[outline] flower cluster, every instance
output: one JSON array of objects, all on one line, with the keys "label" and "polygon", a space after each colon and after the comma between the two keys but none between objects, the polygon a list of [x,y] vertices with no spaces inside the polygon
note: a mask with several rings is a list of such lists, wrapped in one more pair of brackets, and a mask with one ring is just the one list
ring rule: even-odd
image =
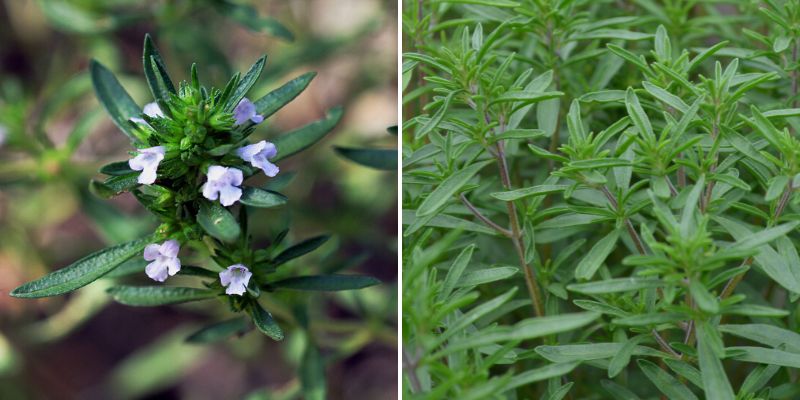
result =
[{"label": "flower cluster", "polygon": [[[201,189],[202,196],[211,201],[219,201],[221,205],[226,207],[234,205],[242,196],[243,171],[237,168],[219,165],[209,165],[206,174],[206,180]],[[151,262],[146,269],[146,274],[155,281],[162,282],[179,271],[181,263],[178,254],[180,247],[178,241],[172,239],[160,244],[149,244],[144,251],[144,259]],[[138,154],[127,162],[131,170],[142,172],[138,175],[137,182],[143,185],[153,185],[157,182],[159,165],[165,160],[167,147],[162,145],[137,149]],[[246,145],[236,149],[235,154],[245,162],[261,170],[269,177],[275,177],[280,169],[269,160],[277,155],[277,147],[272,143],[263,140],[254,144]],[[226,293],[230,295],[243,295],[252,274],[247,267],[241,264],[234,264],[220,274],[220,283],[227,288]],[[255,105],[246,96],[237,105],[233,111],[234,127],[243,125],[248,122],[255,124],[263,123],[264,117],[257,113]],[[146,129],[156,131],[152,124],[158,125],[160,120],[168,118],[156,102],[145,104],[141,117],[131,117],[130,121]]]}]

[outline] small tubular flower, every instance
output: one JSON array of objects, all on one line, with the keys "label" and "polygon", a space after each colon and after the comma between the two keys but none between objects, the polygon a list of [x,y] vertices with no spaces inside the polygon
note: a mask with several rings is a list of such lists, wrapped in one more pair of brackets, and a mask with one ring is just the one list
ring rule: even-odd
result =
[{"label": "small tubular flower", "polygon": [[181,268],[181,263],[178,255],[180,248],[178,241],[174,240],[168,240],[160,245],[153,243],[145,247],[144,252],[144,259],[152,262],[146,266],[145,271],[148,277],[159,282],[164,282],[168,276],[173,276],[179,272]]},{"label": "small tubular flower", "polygon": [[226,287],[225,293],[229,295],[242,295],[246,292],[246,288],[252,275],[252,274],[247,267],[241,264],[230,265],[226,270],[219,273],[220,281],[222,286]]},{"label": "small tubular flower", "polygon": [[152,102],[145,105],[143,109],[143,113],[148,116],[152,118],[165,118],[164,114],[156,102]]},{"label": "small tubular flower", "polygon": [[209,200],[219,200],[223,206],[229,206],[233,204],[241,198],[242,192],[240,186],[243,181],[243,175],[241,170],[234,168],[219,166],[210,166],[207,173],[208,181],[202,186],[202,195]]},{"label": "small tubular flower", "polygon": [[263,140],[257,143],[239,148],[236,152],[238,156],[252,165],[262,170],[267,176],[272,177],[276,176],[280,168],[267,160],[277,155],[277,151],[276,146],[272,143]]},{"label": "small tubular flower", "polygon": [[139,154],[132,159],[130,159],[128,163],[131,169],[142,172],[137,179],[138,183],[148,185],[155,182],[157,175],[156,171],[159,164],[165,157],[165,146],[157,146],[143,149],[138,149]]},{"label": "small tubular flower", "polygon": [[235,108],[234,111],[235,125],[240,125],[244,123],[249,120],[256,124],[261,123],[264,119],[262,115],[257,114],[255,106],[248,98],[243,98]]}]

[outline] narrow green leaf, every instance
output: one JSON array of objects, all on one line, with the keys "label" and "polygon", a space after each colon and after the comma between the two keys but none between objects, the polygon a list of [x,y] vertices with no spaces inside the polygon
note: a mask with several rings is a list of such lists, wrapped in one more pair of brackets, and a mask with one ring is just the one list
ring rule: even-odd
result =
[{"label": "narrow green leaf", "polygon": [[649,119],[645,113],[633,89],[629,87],[626,93],[626,107],[632,122],[644,139],[650,140],[654,140],[655,136]]},{"label": "narrow green leaf", "polygon": [[576,284],[571,284],[567,286],[567,290],[585,294],[602,294],[623,292],[635,290],[660,287],[664,285],[662,281],[654,279],[644,278],[638,278],[633,277],[629,278],[620,278],[608,279],[601,281]]},{"label": "narrow green leaf", "polygon": [[309,342],[305,348],[301,362],[299,373],[304,400],[326,400],[326,374],[324,361],[314,343]]},{"label": "narrow green leaf", "polygon": [[233,242],[240,236],[240,228],[234,216],[218,202],[212,202],[202,201],[200,207],[197,217],[197,221],[208,234],[224,242]]},{"label": "narrow green leaf", "polygon": [[718,327],[721,332],[728,333],[774,347],[785,344],[789,350],[800,353],[800,333],[775,326],[764,324],[739,324],[737,325],[721,325]]},{"label": "narrow green leaf", "polygon": [[136,173],[138,178],[139,172],[131,169],[129,165],[128,161],[122,161],[120,162],[113,162],[105,165],[99,169],[99,172],[108,175],[115,176],[119,176],[132,174]]},{"label": "narrow green leaf", "polygon": [[476,246],[475,244],[471,244],[462,250],[453,262],[449,269],[445,278],[442,283],[442,287],[437,297],[444,302],[448,298],[456,286],[457,282],[461,279],[463,273],[470,261]]},{"label": "narrow green leaf", "polygon": [[134,241],[107,248],[91,254],[66,267],[50,273],[36,280],[22,285],[10,292],[11,296],[22,298],[35,298],[53,296],[70,292],[86,285],[98,279],[143,250],[146,245],[152,242],[153,237],[146,237]]},{"label": "narrow green leaf", "polygon": [[699,365],[703,383],[703,388],[707,399],[712,400],[733,400],[735,396],[724,370],[721,362],[713,350],[711,342],[714,339],[710,337],[713,333],[707,331],[708,327],[704,324],[696,324],[696,330],[698,343],[697,346]]},{"label": "narrow green leaf", "polygon": [[215,323],[207,326],[195,332],[186,338],[186,342],[193,343],[202,344],[218,342],[228,338],[234,335],[240,335],[248,331],[250,327],[247,321],[243,316]]},{"label": "narrow green leaf", "polygon": [[116,302],[126,305],[133,306],[155,306],[188,302],[206,299],[216,296],[216,293],[207,289],[190,288],[186,287],[154,286],[117,286],[108,289],[108,292]]},{"label": "narrow green leaf", "polygon": [[414,135],[416,139],[421,138],[425,136],[439,125],[443,119],[446,113],[453,98],[460,91],[451,91],[445,98],[442,104],[433,116],[429,119],[416,131]]},{"label": "narrow green leaf", "polygon": [[337,107],[328,111],[327,115],[322,119],[295,130],[282,135],[275,139],[273,142],[277,148],[277,155],[271,161],[276,162],[295,154],[309,147],[321,139],[333,129],[340,120],[343,114],[342,108]]},{"label": "narrow green leaf", "polygon": [[283,195],[277,192],[251,187],[243,187],[243,193],[239,201],[243,204],[250,206],[262,208],[269,208],[284,205],[288,199]]},{"label": "narrow green leaf", "polygon": [[[572,362],[570,363],[560,363],[550,364],[543,367],[533,369],[522,372],[512,377],[512,379],[508,382],[504,388],[504,391],[521,387],[552,378],[559,377],[568,374],[578,366],[578,363]],[[567,386],[567,391],[570,389]]]},{"label": "narrow green leaf", "polygon": [[790,178],[788,176],[781,175],[773,177],[769,182],[769,186],[765,195],[765,201],[770,202],[776,199],[781,196],[789,182]]},{"label": "narrow green leaf", "polygon": [[327,235],[320,235],[302,241],[284,250],[273,259],[273,263],[275,266],[283,264],[295,258],[300,257],[313,251],[326,242],[331,237]]},{"label": "narrow green leaf", "polygon": [[622,370],[626,368],[630,361],[631,356],[635,347],[647,336],[644,335],[639,335],[625,341],[619,352],[613,356],[608,365],[608,377],[613,378],[619,374]]},{"label": "narrow green leaf", "polygon": [[438,212],[457,191],[462,187],[476,174],[484,167],[493,161],[488,160],[470,165],[461,170],[457,171],[443,181],[422,203],[416,211],[416,217],[423,217]]},{"label": "narrow green leaf", "polygon": [[[565,345],[553,346],[549,345],[539,346],[535,348],[535,352],[551,362],[563,362],[586,361],[611,358],[620,351],[624,344],[622,343],[590,343],[588,344]],[[635,346],[631,355],[640,356],[649,356],[664,357],[666,354],[645,346]]]},{"label": "narrow green leaf", "polygon": [[653,84],[645,80],[642,84],[645,90],[654,97],[672,108],[684,113],[688,112],[689,106],[680,98],[670,93],[664,89]]},{"label": "narrow green leaf", "polygon": [[506,279],[515,275],[520,271],[518,267],[505,266],[503,267],[498,267],[486,268],[468,272],[461,277],[456,284],[457,288],[474,286]]},{"label": "narrow green leaf", "polygon": [[361,165],[381,170],[393,171],[397,170],[398,152],[396,149],[384,149],[352,148],[334,146],[334,149],[339,155]]},{"label": "narrow green leaf", "polygon": [[263,333],[274,340],[279,341],[283,340],[284,335],[280,327],[269,312],[263,309],[257,301],[251,301],[247,309],[248,314],[250,315],[256,327]]},{"label": "narrow green leaf", "polygon": [[95,60],[91,60],[90,65],[90,71],[92,83],[99,102],[105,108],[115,125],[121,130],[135,143],[139,143],[143,142],[143,138],[138,137],[134,127],[129,121],[131,117],[139,117],[143,112],[122,86],[114,75],[104,66]]},{"label": "narrow green leaf", "polygon": [[687,399],[685,400],[697,399],[693,392],[682,383],[676,379],[671,375],[648,360],[641,359],[637,361],[640,368],[648,379],[655,385],[657,389],[671,399]]},{"label": "narrow green leaf", "polygon": [[230,96],[227,101],[224,108],[229,112],[233,110],[236,105],[244,98],[260,76],[266,62],[266,56],[262,56],[254,63],[245,75],[239,82],[236,88]]},{"label": "narrow green leaf", "polygon": [[254,102],[257,112],[266,119],[297,97],[300,93],[304,91],[316,74],[315,72],[308,72],[288,82],[282,86],[272,91]]},{"label": "narrow green leaf", "polygon": [[568,185],[539,185],[531,187],[502,192],[497,192],[491,193],[491,196],[497,199],[505,201],[512,201],[527,197],[533,196],[548,195],[548,194],[562,192],[568,188]]},{"label": "narrow green leaf", "polygon": [[169,113],[169,109],[167,106],[167,102],[171,94],[176,94],[175,87],[166,71],[165,65],[161,56],[154,44],[150,35],[146,33],[144,41],[143,64],[144,74],[149,87],[161,110],[165,113]]},{"label": "narrow green leaf", "polygon": [[800,368],[800,354],[782,350],[759,347],[742,346],[740,347],[730,347],[725,350],[732,354],[731,358],[741,361],[751,362],[765,364],[778,365],[793,368]]},{"label": "narrow green leaf", "polygon": [[689,289],[692,297],[700,309],[706,312],[714,314],[719,313],[719,303],[716,297],[712,295],[702,283],[696,279],[690,281]]},{"label": "narrow green leaf", "polygon": [[590,280],[614,248],[620,235],[620,230],[614,230],[605,236],[595,244],[581,260],[575,270],[575,278],[581,280]]},{"label": "narrow green leaf", "polygon": [[360,289],[380,284],[381,282],[377,279],[369,276],[349,275],[315,275],[313,276],[303,276],[290,278],[270,283],[270,285],[278,288],[285,289],[313,291],[339,291]]}]

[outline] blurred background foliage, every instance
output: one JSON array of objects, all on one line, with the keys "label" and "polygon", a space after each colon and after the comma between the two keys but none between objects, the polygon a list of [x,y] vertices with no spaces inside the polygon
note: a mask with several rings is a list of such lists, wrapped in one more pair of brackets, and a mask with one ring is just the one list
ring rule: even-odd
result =
[{"label": "blurred background foliage", "polygon": [[[202,0],[37,0],[7,0],[0,2],[0,360],[0,398],[247,399],[333,398],[396,398],[397,368],[396,173],[364,167],[336,154],[333,145],[349,148],[395,149],[397,136],[386,134],[386,128],[397,124],[397,4],[389,0],[301,0],[285,2]],[[307,315],[311,339],[301,330],[290,330],[284,343],[275,343],[254,332],[207,347],[184,343],[184,338],[209,320],[225,314],[223,307],[207,302],[183,306],[141,309],[112,304],[104,290],[121,277],[110,276],[68,296],[29,301],[10,298],[7,294],[13,288],[102,247],[137,237],[153,229],[155,222],[128,194],[107,202],[88,193],[88,183],[102,164],[129,158],[127,138],[117,130],[96,101],[87,72],[89,59],[96,58],[114,71],[140,106],[150,101],[142,74],[141,47],[145,32],[155,37],[176,81],[188,78],[190,64],[197,61],[202,81],[221,87],[234,71],[243,71],[263,53],[269,55],[266,70],[251,93],[258,96],[307,71],[319,72],[306,91],[257,130],[256,137],[269,138],[323,117],[324,110],[342,104],[346,115],[333,133],[310,150],[281,164],[282,174],[272,182],[293,200],[286,209],[260,211],[264,224],[255,224],[257,237],[268,239],[290,225],[292,242],[326,232],[335,236],[319,250],[298,260],[304,272],[321,272],[346,268],[380,278],[384,284],[366,290],[309,296],[307,310],[281,309],[281,298],[275,298],[274,315],[291,326],[298,315]],[[303,357],[317,357],[327,376],[327,385],[310,371],[295,372]],[[317,344],[320,352],[306,351],[309,340]],[[146,281],[144,273],[123,279]]]}]

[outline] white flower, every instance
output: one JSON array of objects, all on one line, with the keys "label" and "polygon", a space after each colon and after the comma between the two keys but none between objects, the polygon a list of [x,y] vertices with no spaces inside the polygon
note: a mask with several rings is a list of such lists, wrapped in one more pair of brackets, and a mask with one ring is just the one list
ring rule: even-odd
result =
[{"label": "white flower", "polygon": [[152,118],[165,118],[164,114],[156,102],[152,102],[145,105],[143,109],[143,113],[148,116]]},{"label": "white flower", "polygon": [[143,149],[138,149],[139,154],[128,162],[131,169],[138,171],[142,171],[138,178],[138,183],[148,185],[154,183],[157,176],[156,172],[159,164],[164,158],[165,152],[165,146],[157,146]]},{"label": "white flower", "polygon": [[236,152],[239,157],[248,162],[255,167],[260,168],[267,176],[272,177],[277,176],[279,168],[267,160],[277,155],[277,151],[276,147],[273,143],[267,142],[263,140],[257,143],[239,148]]},{"label": "white flower", "polygon": [[144,259],[148,261],[152,261],[145,269],[147,276],[159,282],[164,282],[168,276],[173,276],[180,271],[181,263],[177,256],[180,249],[179,243],[175,240],[168,240],[160,245],[153,243],[145,247],[144,252]]},{"label": "white flower", "polygon": [[202,186],[202,193],[204,197],[210,200],[217,200],[219,197],[220,203],[224,206],[230,206],[240,199],[243,191],[239,187],[243,181],[243,175],[241,170],[220,166],[210,166],[207,175],[208,181]]},{"label": "white flower", "polygon": [[252,275],[252,274],[247,267],[241,264],[230,265],[226,270],[219,273],[221,284],[225,287],[227,287],[226,294],[231,295],[242,295],[246,292],[246,288]]},{"label": "white flower", "polygon": [[234,111],[235,125],[240,125],[244,123],[249,120],[256,124],[261,123],[264,119],[262,115],[257,114],[255,106],[249,99],[243,98],[235,108]]}]

